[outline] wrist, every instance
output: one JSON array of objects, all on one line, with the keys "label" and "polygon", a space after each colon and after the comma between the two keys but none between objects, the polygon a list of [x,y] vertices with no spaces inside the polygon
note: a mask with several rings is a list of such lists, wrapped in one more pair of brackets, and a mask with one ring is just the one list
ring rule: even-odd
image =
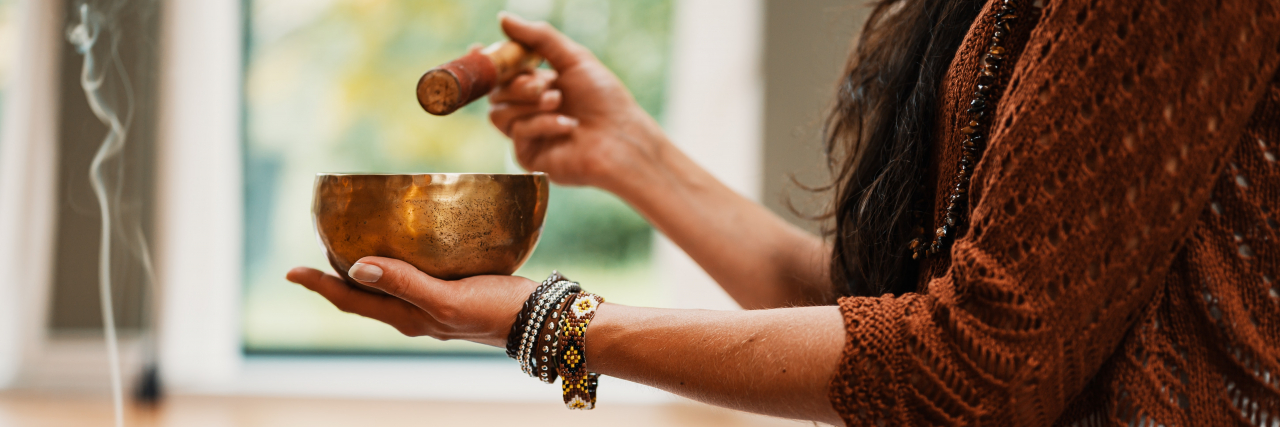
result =
[{"label": "wrist", "polygon": [[593,409],[595,404],[599,373],[589,369],[586,359],[586,332],[605,298],[585,291],[579,285],[553,270],[551,275],[529,295],[508,335],[508,355],[517,360],[522,372],[545,383],[553,383],[558,377],[561,381],[562,398],[569,409]]},{"label": "wrist", "polygon": [[672,168],[671,153],[679,151],[653,119],[641,112],[638,117],[628,123],[617,126],[611,142],[622,149],[610,150],[594,162],[596,167],[594,185],[618,196],[633,205],[647,194],[656,192],[661,193],[667,184],[665,177],[669,176]]},{"label": "wrist", "polygon": [[590,364],[592,370],[605,375],[616,376],[616,372],[607,356],[614,344],[614,338],[624,326],[620,318],[625,318],[627,312],[630,307],[622,306],[612,303],[604,303],[598,307],[591,326],[586,332],[586,339],[589,344],[585,355]]}]

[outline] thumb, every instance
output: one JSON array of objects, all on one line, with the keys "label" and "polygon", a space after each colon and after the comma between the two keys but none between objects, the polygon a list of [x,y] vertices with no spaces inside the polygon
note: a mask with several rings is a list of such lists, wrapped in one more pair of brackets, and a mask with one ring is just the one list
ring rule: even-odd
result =
[{"label": "thumb", "polygon": [[348,271],[349,276],[362,284],[375,288],[393,296],[421,307],[420,302],[428,302],[441,281],[426,274],[406,262],[390,258],[376,257],[364,257],[357,261]]},{"label": "thumb", "polygon": [[585,59],[592,57],[590,51],[573,41],[546,22],[531,22],[508,12],[499,12],[499,19],[503,30],[510,39],[529,47],[546,59],[552,67],[558,70],[563,70],[576,66]]}]

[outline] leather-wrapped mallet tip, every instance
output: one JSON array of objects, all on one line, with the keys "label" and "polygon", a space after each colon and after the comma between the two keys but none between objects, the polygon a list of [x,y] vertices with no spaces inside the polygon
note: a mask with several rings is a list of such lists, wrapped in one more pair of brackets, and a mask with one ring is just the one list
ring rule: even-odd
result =
[{"label": "leather-wrapped mallet tip", "polygon": [[441,116],[450,114],[465,104],[460,88],[458,77],[448,70],[438,68],[427,71],[420,79],[417,86],[417,98],[422,108],[431,114]]}]

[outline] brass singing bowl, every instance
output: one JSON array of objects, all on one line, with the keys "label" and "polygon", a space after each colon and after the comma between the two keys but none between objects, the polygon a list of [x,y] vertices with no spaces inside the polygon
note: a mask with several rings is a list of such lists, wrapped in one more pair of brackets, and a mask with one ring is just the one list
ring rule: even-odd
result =
[{"label": "brass singing bowl", "polygon": [[366,255],[400,259],[436,278],[452,280],[479,275],[509,275],[516,271],[531,255],[539,239],[547,208],[549,192],[548,178],[542,173],[526,174],[318,174],[315,181],[313,213],[315,227],[330,264],[350,284],[368,291],[372,289],[351,279],[346,273],[356,261]]}]

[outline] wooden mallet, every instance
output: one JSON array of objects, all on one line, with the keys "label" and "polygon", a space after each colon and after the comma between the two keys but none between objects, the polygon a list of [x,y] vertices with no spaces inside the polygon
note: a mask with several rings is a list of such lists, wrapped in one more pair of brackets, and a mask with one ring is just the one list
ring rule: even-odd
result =
[{"label": "wooden mallet", "polygon": [[520,74],[532,71],[540,65],[543,58],[520,44],[510,41],[501,41],[493,44],[481,50],[469,53],[457,59],[427,71],[419,80],[417,86],[417,98],[423,109],[434,115],[447,115],[490,92],[493,88],[505,84]]}]

